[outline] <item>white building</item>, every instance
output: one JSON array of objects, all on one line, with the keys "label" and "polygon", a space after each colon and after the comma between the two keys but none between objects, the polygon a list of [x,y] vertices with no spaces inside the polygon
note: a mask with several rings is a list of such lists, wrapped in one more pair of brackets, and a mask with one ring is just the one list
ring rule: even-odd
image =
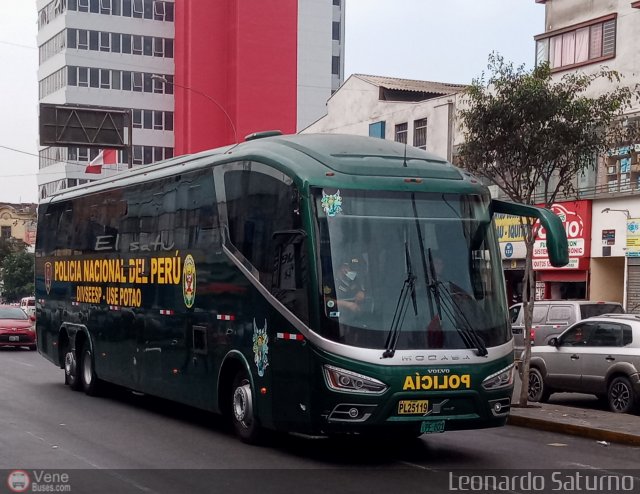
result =
[{"label": "white building", "polygon": [[327,103],[327,114],[303,130],[304,133],[340,133],[372,136],[409,144],[424,149],[452,161],[457,138],[455,117],[458,94],[466,87],[462,85],[355,74],[348,78],[339,90],[334,93]]},{"label": "white building", "polygon": [[[90,0],[37,0],[39,61],[39,97],[40,103],[107,106],[133,110],[133,164],[150,163],[173,155],[173,132],[174,106],[171,85],[160,84],[150,78],[152,74],[162,74],[171,79],[174,71],[174,3],[170,1]],[[87,163],[98,154],[98,150],[85,148],[47,147],[40,150],[39,196],[43,198],[57,190],[76,185],[117,171],[117,167],[104,167],[102,175],[84,174]],[[119,168],[126,167],[127,160],[120,153]]]}]

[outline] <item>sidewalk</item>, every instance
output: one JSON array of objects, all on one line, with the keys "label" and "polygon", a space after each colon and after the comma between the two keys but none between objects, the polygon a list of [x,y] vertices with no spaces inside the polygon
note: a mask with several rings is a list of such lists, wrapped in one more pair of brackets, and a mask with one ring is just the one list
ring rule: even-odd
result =
[{"label": "sidewalk", "polygon": [[[519,397],[519,383],[517,383],[513,396],[511,409],[508,424],[555,432],[570,434],[597,440],[636,446],[640,446],[640,414],[620,414],[590,407],[584,408],[553,403],[530,403],[528,408],[519,408],[517,405]],[[570,398],[562,400],[566,403],[570,403],[572,394],[567,393],[554,395]],[[577,398],[586,396],[576,394]],[[553,394],[550,401],[554,400]]]}]

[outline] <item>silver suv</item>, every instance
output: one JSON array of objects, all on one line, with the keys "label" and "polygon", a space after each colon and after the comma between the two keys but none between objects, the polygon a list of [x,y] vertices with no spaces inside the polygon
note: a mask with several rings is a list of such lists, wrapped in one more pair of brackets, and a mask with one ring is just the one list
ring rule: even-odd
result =
[{"label": "silver suv", "polygon": [[606,401],[612,411],[626,413],[636,410],[640,395],[640,316],[632,314],[612,314],[590,318],[576,323],[556,338],[552,338],[547,346],[537,346],[532,349],[529,382],[529,400],[545,402],[553,392],[575,392],[593,394]]},{"label": "silver suv", "polygon": [[[559,335],[572,324],[584,319],[608,313],[625,313],[622,305],[616,302],[609,302],[574,300],[544,300],[535,302],[534,306],[531,333],[532,345],[545,346],[551,338]],[[516,359],[520,356],[524,347],[524,313],[521,302],[510,307],[510,316],[514,341]]]}]

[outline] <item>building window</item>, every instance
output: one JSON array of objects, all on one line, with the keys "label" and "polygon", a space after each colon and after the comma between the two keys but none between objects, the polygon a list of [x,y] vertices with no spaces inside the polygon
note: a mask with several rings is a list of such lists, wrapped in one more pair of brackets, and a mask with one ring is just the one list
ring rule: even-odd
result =
[{"label": "building window", "polygon": [[414,120],[414,130],[413,145],[418,148],[426,150],[427,134],[427,120],[425,117],[424,119]]},{"label": "building window", "polygon": [[144,110],[143,113],[143,128],[146,129],[152,129],[153,127],[153,111],[151,110]]},{"label": "building window", "polygon": [[339,41],[340,39],[340,27],[341,29],[340,22],[333,21],[332,26],[332,39],[335,40]]},{"label": "building window", "polygon": [[617,13],[608,16],[536,36],[536,65],[548,62],[552,70],[560,70],[572,67],[598,62],[615,57],[616,45],[616,31]]},{"label": "building window", "polygon": [[143,37],[138,35],[134,35],[133,38],[133,54],[140,55],[144,54],[143,53]]},{"label": "building window", "polygon": [[338,6],[340,6],[341,3],[340,0],[333,0],[333,5]]},{"label": "building window", "polygon": [[332,74],[335,75],[339,75],[340,73],[340,57],[338,56],[332,56]]},{"label": "building window", "polygon": [[154,19],[157,20],[164,20],[165,18],[165,6],[164,2],[160,1],[155,1],[154,4]]},{"label": "building window", "polygon": [[384,139],[385,137],[385,123],[386,122],[383,121],[379,122],[373,123],[369,125],[369,136],[371,137],[375,137]]},{"label": "building window", "polygon": [[111,51],[111,49],[110,34],[106,32],[100,32],[100,51],[104,51],[107,52]]},{"label": "building window", "polygon": [[89,87],[89,83],[88,68],[86,67],[78,67],[78,86],[81,87]]},{"label": "building window", "polygon": [[395,125],[395,141],[400,143],[407,144],[408,124],[409,123],[404,123],[400,124]]},{"label": "building window", "polygon": [[3,239],[7,239],[11,238],[11,226],[1,226],[0,229],[0,237]]},{"label": "building window", "polygon": [[132,81],[133,91],[136,92],[142,92],[143,90],[143,74],[139,72],[133,72],[132,77]]},{"label": "building window", "polygon": [[143,0],[132,0],[133,8],[133,17],[136,18],[141,18],[143,17],[144,9]]},{"label": "building window", "polygon": [[132,124],[133,128],[142,128],[142,110],[138,109],[133,109],[132,118]]},{"label": "building window", "polygon": [[97,31],[89,31],[89,49],[93,51],[98,51],[99,41],[99,32]]},{"label": "building window", "polygon": [[89,46],[88,45],[88,31],[86,30],[78,30],[78,39],[77,48],[80,49],[84,50],[88,50]]}]

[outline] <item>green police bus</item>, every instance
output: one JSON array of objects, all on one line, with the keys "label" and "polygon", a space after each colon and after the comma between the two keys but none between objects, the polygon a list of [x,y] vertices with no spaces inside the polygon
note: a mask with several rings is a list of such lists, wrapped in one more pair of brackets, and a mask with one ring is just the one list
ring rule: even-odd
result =
[{"label": "green police bus", "polygon": [[567,263],[567,242],[560,220],[548,210],[492,200],[487,188],[468,173],[427,152],[380,139],[341,135],[274,135],[254,134],[241,144],[175,158],[61,192],[39,203],[36,255],[37,346],[41,354],[64,371],[65,381],[71,388],[95,395],[104,382],[227,415],[242,441],[254,442],[263,429],[318,435],[391,433],[399,437],[454,430],[500,426],[506,423],[513,386],[513,346],[500,259],[492,218],[495,212],[537,217],[547,232],[547,245],[553,265]]}]

